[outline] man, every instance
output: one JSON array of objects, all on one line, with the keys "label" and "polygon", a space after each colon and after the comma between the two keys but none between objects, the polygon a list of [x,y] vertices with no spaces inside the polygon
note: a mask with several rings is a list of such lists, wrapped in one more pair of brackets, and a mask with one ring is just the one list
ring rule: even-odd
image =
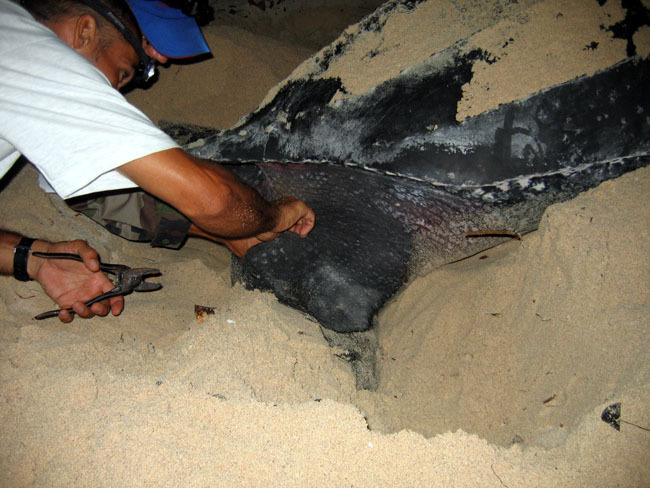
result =
[{"label": "man", "polygon": [[[94,220],[111,232],[129,240],[148,242],[157,247],[177,248],[181,246],[190,231],[190,222],[173,208],[156,198],[142,191],[120,191],[109,194],[96,194],[68,200],[68,204],[75,210]],[[206,0],[127,0],[143,33],[142,40],[142,47],[147,56],[163,64],[172,59],[196,58],[203,55],[209,54],[210,50],[194,17],[185,14],[185,10],[204,19],[209,19],[211,12]],[[46,190],[49,185],[41,184]],[[145,82],[148,86],[153,80]]]},{"label": "man", "polygon": [[[305,238],[314,226],[315,214],[303,203],[289,196],[270,203],[222,167],[193,157],[183,151],[117,91],[128,84],[136,74],[147,74],[148,56],[144,55],[138,27],[125,0],[22,0],[19,5],[8,0],[0,0],[0,175],[4,174],[22,153],[35,165],[48,184],[64,199],[100,192],[138,187],[175,209],[189,221],[188,233],[223,243],[240,257],[252,246],[271,239],[287,229]],[[28,245],[83,254],[85,267],[75,262],[65,264],[85,282],[93,281],[95,287],[105,291],[110,282],[95,266],[96,254],[79,243],[14,243],[20,237],[3,231],[0,235],[0,272],[16,274],[16,263],[20,277],[37,278],[46,291],[62,307],[71,306],[81,316],[120,311],[123,301],[116,300],[88,310],[80,303],[98,294],[84,289],[56,295],[63,288],[61,280],[70,280],[70,276],[44,272],[53,266],[48,259],[28,258]],[[60,319],[66,321],[72,318],[62,313]]]}]

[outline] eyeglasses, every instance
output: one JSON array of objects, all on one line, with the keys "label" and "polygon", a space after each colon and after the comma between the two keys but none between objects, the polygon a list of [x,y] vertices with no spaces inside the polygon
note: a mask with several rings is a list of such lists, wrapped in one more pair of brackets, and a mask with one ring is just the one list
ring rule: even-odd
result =
[{"label": "eyeglasses", "polygon": [[147,64],[143,64],[142,57],[134,75],[133,82],[139,85],[144,85],[155,76],[156,72],[155,60],[147,56],[148,60]]},{"label": "eyeglasses", "polygon": [[77,0],[91,8],[101,15],[114,25],[124,38],[133,47],[139,58],[139,63],[135,71],[133,82],[139,85],[144,85],[156,74],[155,60],[148,56],[144,51],[141,44],[133,33],[115,13],[102,3],[96,0]]}]

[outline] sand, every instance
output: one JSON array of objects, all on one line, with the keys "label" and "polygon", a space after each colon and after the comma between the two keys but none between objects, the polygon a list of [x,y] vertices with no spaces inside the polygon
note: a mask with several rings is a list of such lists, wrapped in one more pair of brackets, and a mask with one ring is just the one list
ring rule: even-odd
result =
[{"label": "sand", "polygon": [[[650,486],[650,432],[624,422],[618,431],[600,419],[603,409],[620,401],[623,420],[650,429],[650,344],[648,330],[650,311],[650,168],[635,171],[547,210],[537,232],[416,278],[379,314],[380,382],[377,391],[356,391],[353,373],[326,342],[316,322],[278,303],[274,296],[230,285],[230,254],[222,247],[193,238],[179,251],[159,249],[117,238],[38,188],[35,170],[27,165],[1,184],[2,227],[53,240],[83,237],[98,249],[105,261],[161,268],[162,291],[129,296],[121,316],[62,324],[54,320],[38,322],[31,317],[54,306],[36,283],[0,278],[0,399],[0,486],[124,487],[143,486],[398,486],[467,487]],[[252,110],[307,57],[334,38],[358,12],[337,2],[313,2],[307,16],[305,3],[287,0],[263,11],[243,1],[233,0],[204,31],[215,57],[205,62],[162,69],[160,82],[146,92],[131,92],[128,97],[154,120],[166,118],[226,129]],[[476,75],[480,86],[494,81],[495,104],[522,93],[498,81],[507,70],[494,64],[495,72]],[[556,9],[553,1],[512,4],[514,16]],[[488,14],[461,35],[478,39],[497,27]],[[467,87],[466,117],[483,104],[478,87]],[[549,77],[573,76],[596,68],[577,59],[568,74],[558,67]],[[606,62],[620,55],[620,41],[609,38]],[[214,308],[214,314],[196,318],[195,304]],[[621,16],[620,5],[612,1],[611,17]],[[649,37],[644,30],[638,36],[645,50]],[[447,33],[436,49],[453,41]]]}]

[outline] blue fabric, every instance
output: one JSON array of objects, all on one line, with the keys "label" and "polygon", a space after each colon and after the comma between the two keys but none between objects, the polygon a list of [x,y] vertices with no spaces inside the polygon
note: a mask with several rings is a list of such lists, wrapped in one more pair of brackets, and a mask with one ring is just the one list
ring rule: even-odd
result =
[{"label": "blue fabric", "polygon": [[186,15],[179,9],[173,8],[158,0],[128,0],[130,5],[143,33],[156,50],[165,56],[171,58],[185,58],[211,52],[206,42],[195,19]]}]

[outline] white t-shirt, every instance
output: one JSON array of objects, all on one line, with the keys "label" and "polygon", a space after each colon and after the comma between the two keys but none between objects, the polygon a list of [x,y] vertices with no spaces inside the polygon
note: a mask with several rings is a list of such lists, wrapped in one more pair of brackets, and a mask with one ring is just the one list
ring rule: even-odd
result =
[{"label": "white t-shirt", "polygon": [[52,31],[32,18],[22,7],[7,0],[0,0],[0,178],[5,174],[21,154],[25,155],[62,199],[101,191],[137,187],[132,181],[117,172],[115,168],[146,155],[178,146],[173,140],[158,128],[140,111],[127,102],[119,92],[112,88],[107,77],[82,56],[69,47]]}]

